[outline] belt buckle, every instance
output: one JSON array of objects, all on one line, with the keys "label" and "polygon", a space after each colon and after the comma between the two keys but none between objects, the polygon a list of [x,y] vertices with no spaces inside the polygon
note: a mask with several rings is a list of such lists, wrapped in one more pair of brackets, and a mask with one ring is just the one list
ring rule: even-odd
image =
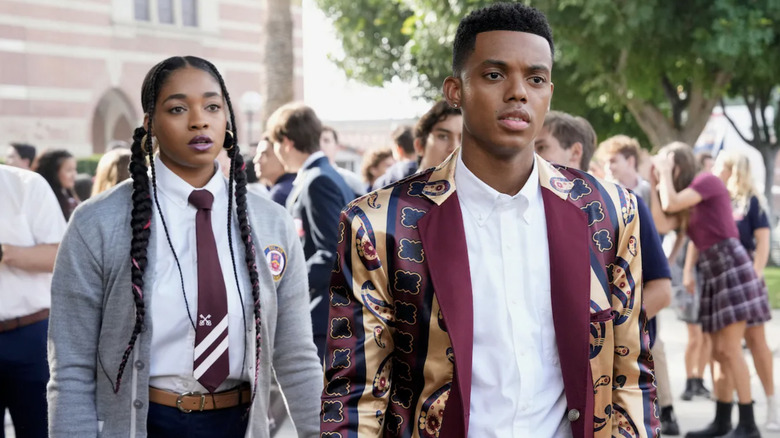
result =
[{"label": "belt buckle", "polygon": [[190,413],[194,410],[190,409],[186,409],[181,406],[182,402],[182,398],[186,396],[200,396],[201,400],[200,401],[200,406],[199,411],[203,411],[205,406],[205,394],[195,391],[197,392],[187,392],[180,394],[177,398],[176,402],[176,406],[181,412],[186,413]]}]

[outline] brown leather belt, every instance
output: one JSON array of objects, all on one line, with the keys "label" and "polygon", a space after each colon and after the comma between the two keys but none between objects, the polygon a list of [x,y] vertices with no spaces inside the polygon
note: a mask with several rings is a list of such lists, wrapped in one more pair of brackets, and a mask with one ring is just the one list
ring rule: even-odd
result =
[{"label": "brown leather belt", "polygon": [[28,315],[7,320],[0,321],[0,333],[9,331],[36,323],[44,320],[49,317],[49,309],[45,309],[38,312]]},{"label": "brown leather belt", "polygon": [[235,389],[218,393],[210,393],[188,392],[180,394],[152,387],[149,388],[149,401],[155,403],[166,406],[178,408],[182,412],[189,413],[193,411],[201,411],[230,408],[249,403],[251,399],[251,389],[247,383]]}]

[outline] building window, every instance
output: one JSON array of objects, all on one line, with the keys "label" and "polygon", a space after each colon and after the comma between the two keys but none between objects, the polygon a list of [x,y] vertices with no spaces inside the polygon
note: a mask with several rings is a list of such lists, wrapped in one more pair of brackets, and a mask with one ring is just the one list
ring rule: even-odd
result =
[{"label": "building window", "polygon": [[198,23],[197,16],[197,0],[181,0],[182,22],[183,26],[197,27]]},{"label": "building window", "polygon": [[134,16],[137,21],[150,21],[149,0],[134,0]]},{"label": "building window", "polygon": [[157,0],[158,6],[158,22],[163,23],[170,24],[174,24],[174,19],[173,0]]},{"label": "building window", "polygon": [[155,23],[191,27],[198,27],[198,4],[197,0],[134,0],[134,16],[136,21],[143,21]]}]

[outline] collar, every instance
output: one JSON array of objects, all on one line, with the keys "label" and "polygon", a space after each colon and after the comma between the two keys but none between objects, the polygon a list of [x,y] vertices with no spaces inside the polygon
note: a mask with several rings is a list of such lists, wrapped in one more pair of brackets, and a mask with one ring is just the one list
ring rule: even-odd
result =
[{"label": "collar", "polygon": [[303,176],[308,169],[311,168],[314,163],[321,158],[325,157],[325,153],[321,151],[317,151],[309,156],[302,164],[298,172],[296,177],[293,182],[294,186],[298,184],[303,180]]},{"label": "collar", "polygon": [[529,215],[528,210],[531,205],[537,205],[541,197],[538,168],[535,153],[531,175],[518,193],[512,196],[499,192],[485,183],[472,173],[463,162],[461,154],[458,154],[454,178],[458,193],[458,198],[480,226],[484,226],[496,209],[502,206],[509,206],[518,209],[525,223],[529,224]]},{"label": "collar", "polygon": [[300,170],[306,170],[312,166],[314,162],[321,158],[325,157],[325,153],[321,151],[317,151],[309,156],[303,163],[301,166]]},{"label": "collar", "polygon": [[[154,158],[155,171],[158,191],[167,199],[180,207],[186,207],[190,204],[188,200],[192,191],[198,190],[185,181],[166,166],[159,157],[157,153]],[[215,172],[213,176],[209,181],[202,189],[206,189],[214,196],[215,200],[222,196],[227,196],[226,191],[227,190],[225,178],[221,170],[219,163],[215,159]]]}]

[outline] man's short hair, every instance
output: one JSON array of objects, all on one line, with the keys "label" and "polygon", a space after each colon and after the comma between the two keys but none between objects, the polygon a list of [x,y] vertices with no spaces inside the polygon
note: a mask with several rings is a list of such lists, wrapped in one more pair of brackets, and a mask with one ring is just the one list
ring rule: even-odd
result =
[{"label": "man's short hair", "polygon": [[413,156],[415,152],[414,147],[414,137],[412,131],[412,127],[408,126],[399,126],[392,134],[393,141],[395,145],[400,146],[404,154],[408,156]]},{"label": "man's short hair", "polygon": [[549,42],[552,59],[554,52],[554,47],[551,29],[545,15],[541,11],[521,3],[495,3],[486,7],[475,10],[461,20],[456,32],[453,47],[452,71],[454,76],[458,76],[469,54],[474,51],[477,34],[490,31],[513,31],[531,33],[545,38]]},{"label": "man's short hair", "polygon": [[337,145],[339,141],[338,138],[338,134],[336,130],[332,127],[327,125],[322,127],[322,132],[320,133],[324,134],[326,132],[331,132],[333,135],[334,140]]},{"label": "man's short hair", "polygon": [[269,118],[267,124],[267,134],[272,141],[277,142],[281,142],[285,136],[292,141],[295,149],[302,152],[311,154],[320,150],[320,138],[322,130],[322,124],[313,109],[301,103],[288,103],[277,109]]},{"label": "man's short hair", "polygon": [[415,139],[420,139],[425,147],[425,142],[429,134],[432,132],[434,125],[444,120],[451,115],[461,115],[461,110],[458,108],[452,108],[445,100],[440,100],[434,104],[432,108],[425,114],[421,117],[415,127],[414,135]]},{"label": "man's short hair", "polygon": [[36,148],[31,145],[23,143],[11,143],[10,146],[14,148],[17,154],[23,159],[28,159],[31,166],[36,156]]},{"label": "man's short hair", "polygon": [[630,157],[634,157],[634,168],[638,169],[640,158],[639,152],[641,148],[637,139],[629,137],[625,135],[617,135],[604,140],[598,147],[603,150],[604,154],[611,156],[619,153],[627,159]]},{"label": "man's short hair", "polygon": [[548,131],[559,143],[563,149],[568,150],[575,143],[579,142],[582,146],[582,154],[580,162],[580,169],[587,170],[596,148],[596,134],[590,123],[585,119],[581,117],[576,117],[564,112],[556,111],[549,111],[545,118],[544,126]]}]

